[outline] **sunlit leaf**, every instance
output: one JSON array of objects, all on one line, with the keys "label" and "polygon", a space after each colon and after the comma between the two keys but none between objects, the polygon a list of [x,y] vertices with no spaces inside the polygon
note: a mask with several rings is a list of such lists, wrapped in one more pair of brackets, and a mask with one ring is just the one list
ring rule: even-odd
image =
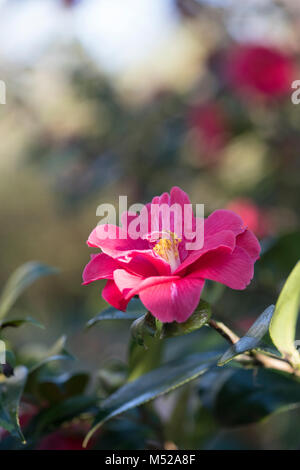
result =
[{"label": "sunlit leaf", "polygon": [[229,348],[223,355],[219,361],[217,365],[223,365],[231,360],[238,355],[251,350],[257,348],[265,334],[267,333],[272,316],[274,312],[275,306],[271,304],[258,318],[244,336],[236,343]]},{"label": "sunlit leaf", "polygon": [[300,366],[300,356],[295,346],[295,333],[300,303],[300,262],[298,262],[290,274],[284,285],[276,304],[275,311],[270,326],[270,334],[274,344],[285,358],[289,359],[295,366]]},{"label": "sunlit leaf", "polygon": [[15,437],[19,438],[23,443],[25,440],[20,427],[18,414],[20,401],[26,381],[28,372],[25,366],[19,366],[15,368],[13,376],[0,382],[0,427],[2,427]]},{"label": "sunlit leaf", "polygon": [[30,262],[23,265],[16,270],[11,276],[7,282],[2,292],[0,300],[0,319],[3,319],[6,315],[17,299],[22,293],[22,292],[39,278],[45,276],[52,274],[57,273],[57,269],[48,266],[37,262]]},{"label": "sunlit leaf", "polygon": [[197,378],[209,368],[216,363],[217,356],[215,352],[210,353],[194,354],[181,359],[170,362],[140,377],[136,380],[126,384],[102,403],[100,412],[96,418],[93,427],[86,437],[84,444],[86,446],[90,438],[96,430],[108,420],[118,415],[144,403],[154,399],[161,395],[169,392]]}]

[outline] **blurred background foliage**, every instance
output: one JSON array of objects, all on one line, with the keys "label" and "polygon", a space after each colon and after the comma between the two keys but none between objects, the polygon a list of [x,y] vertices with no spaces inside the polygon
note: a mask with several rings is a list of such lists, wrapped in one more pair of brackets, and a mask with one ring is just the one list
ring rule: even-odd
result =
[{"label": "blurred background foliage", "polygon": [[[28,326],[5,333],[6,340],[14,344],[19,356],[27,357],[48,347],[63,332],[67,332],[69,348],[78,360],[68,366],[68,370],[89,370],[107,385],[106,366],[113,363],[113,380],[117,381],[127,360],[126,342],[129,337],[128,323],[104,323],[83,333],[83,325],[106,305],[101,296],[102,282],[82,288],[81,274],[90,252],[85,243],[88,235],[97,223],[96,210],[100,203],[118,204],[118,195],[128,195],[128,203],[145,202],[176,185],[188,192],[192,201],[205,204],[206,216],[215,209],[228,207],[238,212],[261,240],[263,253],[256,266],[256,277],[247,291],[239,292],[208,284],[203,297],[212,303],[216,317],[243,333],[267,305],[275,302],[284,281],[300,256],[299,205],[300,201],[299,180],[300,107],[291,103],[291,83],[299,78],[299,34],[300,6],[292,0],[246,0],[239,2],[227,0],[1,0],[0,5],[0,79],[5,81],[7,89],[6,105],[0,105],[0,132],[1,256],[0,285],[4,285],[10,274],[20,265],[33,259],[61,269],[59,274],[41,280],[29,289],[14,308],[15,312],[32,315],[46,326],[46,330],[33,330]],[[188,387],[167,398],[158,399],[154,405],[161,421],[166,422],[169,440],[188,448],[299,448],[299,411],[290,412],[238,431],[226,430],[190,396]],[[129,417],[110,422],[98,445],[103,448],[143,448],[146,439],[154,439],[145,423],[137,434],[135,411]],[[219,341],[212,332],[202,331],[192,335],[197,350],[207,350]],[[166,355],[179,357],[188,345],[184,336],[180,343],[171,340]],[[177,435],[183,413],[189,417],[186,432]],[[66,432],[63,428],[59,441],[61,446]],[[179,402],[189,404],[181,409]]]}]

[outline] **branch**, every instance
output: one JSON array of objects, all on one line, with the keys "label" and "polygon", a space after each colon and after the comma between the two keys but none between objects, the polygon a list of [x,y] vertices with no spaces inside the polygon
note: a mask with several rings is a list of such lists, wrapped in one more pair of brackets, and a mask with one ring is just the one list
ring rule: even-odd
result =
[{"label": "branch", "polygon": [[[271,357],[261,352],[256,352],[254,349],[247,354],[241,354],[234,359],[242,363],[246,359],[249,364],[252,357],[252,362],[254,366],[262,367],[268,369],[273,369],[281,371],[300,377],[300,371],[294,368],[287,360],[283,358],[279,358]],[[208,321],[208,325],[212,328],[232,345],[236,343],[240,338],[225,325],[223,323],[215,321],[211,319]]]}]

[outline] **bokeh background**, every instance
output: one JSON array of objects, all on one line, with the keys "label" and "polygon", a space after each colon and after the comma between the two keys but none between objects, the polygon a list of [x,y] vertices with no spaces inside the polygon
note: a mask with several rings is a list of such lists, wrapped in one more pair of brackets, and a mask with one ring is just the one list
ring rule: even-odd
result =
[{"label": "bokeh background", "polygon": [[[63,332],[67,332],[69,347],[78,359],[74,367],[94,371],[112,360],[126,361],[129,325],[108,323],[84,333],[85,322],[106,306],[101,296],[101,282],[82,288],[81,274],[91,251],[84,243],[97,222],[96,209],[100,203],[118,203],[118,195],[128,195],[128,203],[145,202],[176,185],[188,192],[193,203],[205,203],[206,216],[217,208],[229,208],[237,211],[262,242],[263,254],[257,265],[255,279],[247,291],[237,292],[208,285],[204,296],[214,304],[215,315],[242,334],[267,305],[275,301],[284,281],[300,255],[299,211],[300,195],[300,106],[292,103],[292,82],[300,78],[299,58],[300,52],[300,6],[293,0],[124,0],[0,0],[0,79],[6,82],[6,105],[0,105],[0,243],[1,249],[0,286],[25,261],[38,260],[59,268],[60,274],[38,281],[18,302],[15,311],[28,312],[46,325],[46,330],[34,332],[28,327],[7,333],[8,340],[16,343],[20,354],[46,347]],[[238,432],[221,429],[204,413],[199,419],[201,430],[197,435],[196,448],[299,448],[299,413],[291,412]],[[162,414],[168,415],[172,402],[158,403]]]}]

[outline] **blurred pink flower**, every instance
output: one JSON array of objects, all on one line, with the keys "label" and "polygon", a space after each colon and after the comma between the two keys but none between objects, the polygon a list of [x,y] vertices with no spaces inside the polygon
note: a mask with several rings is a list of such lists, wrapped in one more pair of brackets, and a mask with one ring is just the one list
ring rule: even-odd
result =
[{"label": "blurred pink flower", "polygon": [[195,132],[196,144],[202,156],[209,159],[213,158],[214,160],[217,155],[224,147],[228,139],[228,133],[227,124],[224,111],[223,111],[222,107],[215,102],[209,102],[211,103],[202,104],[194,106],[189,113],[188,118],[189,125]]},{"label": "blurred pink flower", "polygon": [[259,96],[266,98],[280,97],[285,95],[291,90],[291,84],[294,79],[294,63],[290,57],[274,47],[257,44],[247,44],[233,47],[225,57],[225,73],[226,77],[233,88],[241,92],[248,97]]},{"label": "blurred pink flower", "polygon": [[[130,299],[137,295],[148,310],[162,322],[183,322],[196,310],[206,278],[239,290],[245,289],[253,277],[254,264],[260,254],[260,246],[254,234],[246,228],[241,218],[233,212],[226,210],[216,210],[204,222],[204,243],[201,249],[188,250],[189,242],[184,236],[181,240],[176,234],[175,215],[170,225],[169,238],[161,237],[166,228],[161,225],[162,218],[159,219],[159,230],[151,233],[142,233],[139,239],[131,239],[130,226],[126,234],[125,228],[111,225],[98,225],[91,233],[87,242],[89,246],[100,248],[103,252],[92,256],[83,273],[84,285],[100,279],[108,279],[102,293],[105,300],[117,309],[125,310]],[[173,187],[170,192],[154,198],[145,208],[149,218],[152,206],[175,205],[180,211],[185,205],[192,206],[187,194],[177,187]],[[104,237],[111,232],[117,234],[116,239]],[[128,214],[131,221],[137,220],[138,215]],[[198,227],[195,216],[192,222],[194,227]],[[185,233],[183,218],[181,233]]]},{"label": "blurred pink flower", "polygon": [[251,199],[245,198],[239,198],[232,201],[228,204],[227,209],[236,212],[242,219],[248,228],[256,234],[260,238],[270,235],[272,231],[271,222],[270,218],[266,212],[266,211],[257,206]]}]

